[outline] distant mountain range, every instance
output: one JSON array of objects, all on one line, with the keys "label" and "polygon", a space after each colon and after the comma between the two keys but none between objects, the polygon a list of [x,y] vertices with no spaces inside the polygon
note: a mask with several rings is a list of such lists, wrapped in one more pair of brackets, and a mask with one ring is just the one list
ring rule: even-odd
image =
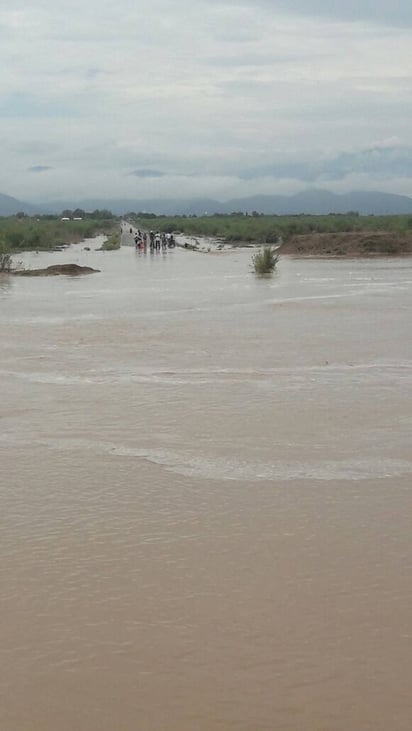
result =
[{"label": "distant mountain range", "polygon": [[336,194],[324,190],[311,189],[292,195],[260,195],[244,198],[234,199],[224,202],[203,198],[165,200],[155,199],[94,199],[55,201],[38,204],[27,203],[6,195],[0,194],[0,216],[7,216],[22,212],[31,215],[49,213],[58,214],[66,209],[73,210],[77,208],[90,212],[99,209],[107,209],[117,216],[132,212],[145,212],[160,215],[200,215],[218,213],[222,214],[236,212],[251,213],[255,211],[259,213],[283,215],[310,214],[326,215],[332,213],[342,214],[351,211],[356,211],[363,215],[371,214],[382,215],[412,214],[412,198],[405,196],[380,192],[372,192],[362,191],[343,194]]},{"label": "distant mountain range", "polygon": [[39,210],[39,207],[21,201],[15,198],[0,193],[0,216],[9,216],[14,215],[20,212],[23,212],[29,215],[34,215],[39,212],[44,212]]}]

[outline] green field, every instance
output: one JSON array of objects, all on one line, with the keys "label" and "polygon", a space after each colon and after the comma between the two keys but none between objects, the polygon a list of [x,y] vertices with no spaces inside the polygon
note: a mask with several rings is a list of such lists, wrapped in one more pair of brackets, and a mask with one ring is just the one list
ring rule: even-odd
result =
[{"label": "green field", "polygon": [[93,237],[100,233],[110,235],[118,226],[118,221],[111,219],[92,219],[63,221],[55,218],[51,219],[47,217],[42,218],[18,217],[14,216],[7,218],[0,218],[0,244],[2,249],[13,253],[30,250],[49,250],[61,245],[79,242],[86,238]]},{"label": "green field", "polygon": [[362,216],[355,214],[314,216],[310,215],[282,216],[233,214],[198,217],[169,217],[138,214],[126,217],[139,228],[158,230],[162,232],[172,231],[194,236],[203,236],[220,237],[227,242],[238,243],[277,243],[281,237],[285,242],[293,235],[315,233],[331,233],[361,231],[392,231],[401,232],[412,230],[412,217],[404,215],[394,216]]},{"label": "green field", "polygon": [[[140,229],[178,232],[192,236],[207,236],[220,238],[226,242],[240,245],[249,243],[258,244],[273,244],[282,240],[287,243],[291,236],[315,233],[370,232],[383,231],[400,233],[412,230],[412,217],[404,215],[394,216],[362,216],[355,214],[314,216],[310,215],[283,216],[230,214],[197,217],[193,216],[181,216],[171,217],[132,213],[127,215],[127,220]],[[14,253],[27,250],[49,250],[64,244],[75,243],[98,234],[105,234],[109,236],[118,231],[119,219],[107,212],[109,217],[89,217],[82,220],[73,220],[63,221],[58,217],[46,216],[40,217],[16,216],[0,219],[0,246],[3,251]]]}]

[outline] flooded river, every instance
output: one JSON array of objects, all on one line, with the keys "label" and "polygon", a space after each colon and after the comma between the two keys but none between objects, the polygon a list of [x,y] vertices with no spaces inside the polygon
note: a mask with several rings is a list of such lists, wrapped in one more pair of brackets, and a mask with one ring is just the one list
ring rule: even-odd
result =
[{"label": "flooded river", "polygon": [[62,253],[24,255],[24,262],[34,268],[66,260],[102,270],[87,277],[0,278],[0,371],[1,375],[0,440],[1,614],[0,729],[13,731],[410,731],[412,720],[412,534],[411,530],[412,442],[412,260],[341,261],[281,259],[275,277],[257,280],[251,273],[251,251],[204,255],[178,249],[150,257],[125,246],[119,252],[96,252],[80,245]]}]

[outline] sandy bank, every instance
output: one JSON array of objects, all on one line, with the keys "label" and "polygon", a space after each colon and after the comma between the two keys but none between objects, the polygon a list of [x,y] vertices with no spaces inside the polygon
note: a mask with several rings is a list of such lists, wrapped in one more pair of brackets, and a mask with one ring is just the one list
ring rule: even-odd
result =
[{"label": "sandy bank", "polygon": [[375,232],[364,231],[360,232],[326,233],[315,233],[304,235],[296,235],[280,247],[279,254],[295,256],[354,257],[399,256],[412,255],[412,232],[389,232],[381,231]]}]

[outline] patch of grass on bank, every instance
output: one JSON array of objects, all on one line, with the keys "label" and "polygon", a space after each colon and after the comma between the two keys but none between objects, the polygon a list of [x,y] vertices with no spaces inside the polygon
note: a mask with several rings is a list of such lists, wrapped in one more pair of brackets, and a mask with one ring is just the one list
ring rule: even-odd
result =
[{"label": "patch of grass on bank", "polygon": [[31,217],[20,218],[16,217],[0,218],[0,238],[11,252],[38,250],[51,250],[60,245],[78,243],[86,238],[92,238],[100,233],[110,235],[119,224],[111,219],[105,220],[100,219],[74,220],[69,221],[38,219]]},{"label": "patch of grass on bank", "polygon": [[120,248],[120,234],[116,233],[110,236],[101,246],[101,250],[108,251],[116,250]]},{"label": "patch of grass on bank", "polygon": [[259,275],[271,274],[275,269],[279,258],[272,246],[264,246],[262,250],[257,253],[252,257],[252,261],[254,272]]}]

